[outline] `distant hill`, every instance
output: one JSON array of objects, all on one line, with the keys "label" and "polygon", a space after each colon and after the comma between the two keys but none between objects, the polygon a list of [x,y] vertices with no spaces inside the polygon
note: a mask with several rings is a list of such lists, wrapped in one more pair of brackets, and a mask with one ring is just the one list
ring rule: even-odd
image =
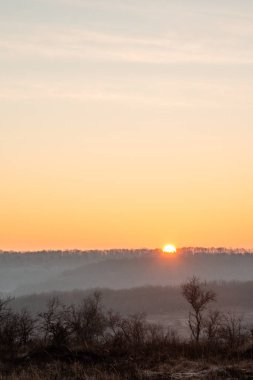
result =
[{"label": "distant hill", "polygon": [[0,292],[18,295],[54,291],[70,291],[74,289],[105,288],[119,289],[145,286],[150,285],[157,286],[176,285],[195,275],[206,281],[253,281],[253,253],[242,249],[233,250],[222,248],[181,248],[175,256],[164,255],[160,250],[150,250],[146,249],[138,250],[83,251],[48,251],[30,253],[6,252],[0,252]]},{"label": "distant hill", "polygon": [[[126,315],[142,312],[149,314],[177,314],[183,312],[186,317],[188,313],[189,307],[181,294],[180,286],[147,286],[135,288],[114,290],[115,289],[99,289],[102,295],[102,302],[107,309],[112,309]],[[214,305],[215,309],[240,310],[253,313],[253,281],[247,282],[214,282],[208,283],[208,287],[215,291],[217,295],[217,301]],[[13,307],[17,310],[21,310],[24,306],[34,312],[39,312],[46,309],[48,300],[52,297],[58,297],[61,302],[67,305],[73,304],[79,304],[87,296],[93,293],[95,289],[89,289],[85,290],[57,291],[22,296],[15,298],[12,302]]]}]

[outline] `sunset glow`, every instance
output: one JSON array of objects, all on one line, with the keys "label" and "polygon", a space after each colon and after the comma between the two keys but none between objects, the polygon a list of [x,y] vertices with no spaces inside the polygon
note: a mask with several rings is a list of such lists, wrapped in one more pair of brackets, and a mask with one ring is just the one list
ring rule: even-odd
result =
[{"label": "sunset glow", "polygon": [[96,249],[148,247],[162,247],[167,236],[179,246],[253,247],[252,221],[253,209],[253,149],[253,114],[252,110],[253,88],[253,21],[253,1],[217,1],[182,0],[181,2],[154,0],[123,1],[75,0],[27,1],[14,0],[0,2],[0,83],[1,120],[0,131],[0,168],[1,178],[0,249],[34,250],[39,249]]},{"label": "sunset glow", "polygon": [[166,254],[175,254],[177,250],[175,246],[170,244],[166,245],[165,245],[163,249],[163,252]]},{"label": "sunset glow", "polygon": [[[230,375],[230,367],[235,365],[238,375],[251,374],[247,359],[252,349],[253,304],[251,300],[253,291],[253,8],[253,0],[1,0],[0,5],[0,257],[0,377],[38,379],[51,378],[53,373],[60,379],[72,380],[82,374],[89,378],[133,378],[133,370],[141,378],[168,377],[170,372],[177,378],[203,378],[202,362],[207,363],[203,376]],[[227,332],[234,323],[236,331],[232,338]]]}]

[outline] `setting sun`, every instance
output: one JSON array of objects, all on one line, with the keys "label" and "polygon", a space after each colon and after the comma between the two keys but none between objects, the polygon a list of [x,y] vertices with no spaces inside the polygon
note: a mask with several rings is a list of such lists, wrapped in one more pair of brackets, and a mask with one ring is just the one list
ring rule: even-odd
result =
[{"label": "setting sun", "polygon": [[167,254],[173,254],[177,252],[175,251],[177,251],[175,246],[170,244],[169,245],[165,245],[163,249],[163,252]]}]

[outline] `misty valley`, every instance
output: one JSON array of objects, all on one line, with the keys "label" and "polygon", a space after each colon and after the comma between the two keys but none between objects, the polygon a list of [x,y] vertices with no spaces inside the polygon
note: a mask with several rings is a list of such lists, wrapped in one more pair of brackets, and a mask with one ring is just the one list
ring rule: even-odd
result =
[{"label": "misty valley", "polygon": [[0,252],[0,289],[2,293],[16,296],[34,293],[48,292],[57,290],[62,291],[67,291],[75,289],[103,288],[118,289],[126,289],[134,287],[142,287],[148,285],[158,286],[177,285],[195,275],[206,281],[236,281],[243,282],[253,280],[253,256],[251,251],[241,250],[192,248],[178,249],[177,255],[166,255],[160,250],[120,250],[98,251],[70,251],[16,252]]},{"label": "misty valley", "polygon": [[56,379],[60,378],[79,379],[123,379],[150,380],[183,378],[198,379],[249,379],[253,374],[250,362],[253,356],[253,273],[253,255],[251,251],[224,249],[184,248],[167,255],[159,249],[91,251],[0,252],[0,287],[1,291],[0,306],[0,354],[3,360],[3,370],[12,379],[28,379],[41,378]]}]

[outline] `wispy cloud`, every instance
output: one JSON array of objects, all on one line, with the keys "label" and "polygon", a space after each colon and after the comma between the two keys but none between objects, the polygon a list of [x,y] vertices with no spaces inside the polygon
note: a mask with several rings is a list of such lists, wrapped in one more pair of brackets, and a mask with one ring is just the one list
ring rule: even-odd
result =
[{"label": "wispy cloud", "polygon": [[[138,0],[138,3],[134,0],[127,0],[123,1],[115,0],[36,0],[38,3],[47,4],[65,5],[73,8],[88,8],[104,10],[108,11],[112,10],[131,11],[144,13],[148,11],[153,10],[157,8],[157,3],[153,2],[153,0]],[[161,5],[166,3],[162,0]]]},{"label": "wispy cloud", "polygon": [[30,100],[34,101],[41,100],[72,100],[80,102],[94,102],[131,103],[138,105],[149,105],[163,107],[175,107],[190,106],[182,100],[169,98],[166,99],[161,93],[159,97],[149,92],[145,97],[143,92],[133,93],[126,85],[126,83],[120,84],[120,86],[107,85],[107,86],[96,83],[85,85],[78,85],[75,83],[71,83],[65,84],[57,82],[40,82],[34,83],[34,81],[14,81],[2,83],[0,91],[0,99],[11,100]]},{"label": "wispy cloud", "polygon": [[222,39],[219,41],[204,39],[183,38],[177,35],[170,34],[155,38],[141,37],[118,35],[93,31],[85,31],[73,28],[66,28],[55,30],[34,30],[34,32],[29,34],[19,35],[7,34],[9,35],[0,37],[0,56],[9,58],[22,59],[31,57],[36,58],[36,57],[52,59],[79,59],[95,61],[108,61],[132,63],[160,64],[179,63],[189,63],[228,64],[249,64],[253,63],[253,49],[247,49],[239,45],[238,41],[226,39]]},{"label": "wispy cloud", "polygon": [[2,81],[0,91],[0,99],[10,101],[27,101],[31,102],[44,101],[72,101],[80,103],[107,103],[113,105],[131,105],[135,107],[150,107],[158,109],[193,108],[206,107],[219,108],[234,107],[247,108],[252,107],[251,86],[243,84],[237,84],[235,89],[234,85],[222,83],[214,83],[211,81],[180,80],[177,79],[168,81],[151,81],[146,84],[144,80],[133,86],[129,85],[128,80],[110,83],[110,81],[101,83],[97,81],[78,83],[74,81],[61,81],[22,80]]}]

